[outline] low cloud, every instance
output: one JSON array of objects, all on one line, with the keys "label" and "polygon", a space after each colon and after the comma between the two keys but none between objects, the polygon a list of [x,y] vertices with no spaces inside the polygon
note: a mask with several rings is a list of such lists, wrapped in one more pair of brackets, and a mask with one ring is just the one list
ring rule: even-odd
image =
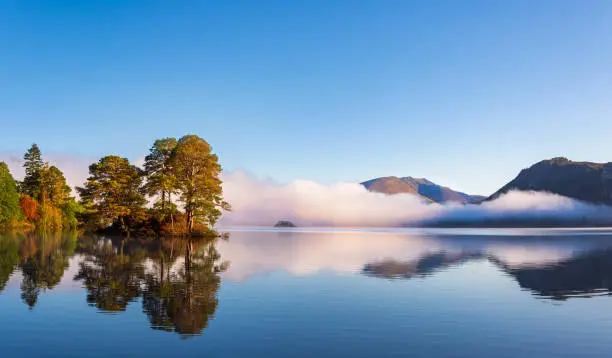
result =
[{"label": "low cloud", "polygon": [[424,222],[433,223],[443,221],[471,222],[489,220],[604,220],[612,218],[612,208],[604,206],[592,205],[554,194],[535,192],[510,192],[496,200],[479,205],[429,204],[422,202],[418,197],[408,194],[403,194],[390,196],[368,191],[358,183],[338,183],[330,185],[324,185],[311,181],[299,180],[286,184],[280,184],[267,180],[260,180],[243,172],[224,174],[224,190],[226,198],[232,205],[233,211],[225,215],[220,224],[229,226],[236,225],[271,226],[279,220],[289,220],[300,226],[327,226],[392,227],[407,225],[417,225]]}]

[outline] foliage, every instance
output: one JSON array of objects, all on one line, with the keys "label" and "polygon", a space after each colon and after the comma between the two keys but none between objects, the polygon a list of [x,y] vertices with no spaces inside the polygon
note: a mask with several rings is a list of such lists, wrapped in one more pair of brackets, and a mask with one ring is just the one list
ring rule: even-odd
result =
[{"label": "foliage", "polygon": [[51,166],[43,161],[39,147],[34,143],[24,156],[25,177],[20,187],[22,194],[18,205],[26,220],[21,226],[26,227],[36,225],[39,229],[47,231],[58,231],[64,229],[75,229],[78,225],[76,215],[80,209],[71,195],[71,189],[67,184],[63,173],[56,166]]},{"label": "foliage", "polygon": [[221,169],[217,156],[211,152],[212,148],[205,140],[195,135],[186,135],[179,140],[171,156],[169,163],[176,182],[181,201],[184,205],[186,217],[187,230],[189,233],[193,232],[195,222],[198,221],[208,226],[213,226],[221,215],[220,209],[229,210],[229,205],[222,199],[222,183],[219,177]]},{"label": "foliage", "polygon": [[80,194],[83,205],[95,211],[98,218],[103,226],[114,224],[118,225],[122,231],[128,232],[139,220],[143,220],[145,199],[140,190],[143,178],[141,170],[135,166],[130,164],[127,159],[116,156],[107,156],[89,166],[89,176],[83,188],[77,188]]},{"label": "foliage", "polygon": [[62,230],[63,226],[63,219],[61,211],[54,205],[50,202],[44,202],[39,208],[40,218],[37,223],[37,227],[41,230],[48,231],[57,231]]},{"label": "foliage", "polygon": [[74,230],[78,227],[79,223],[78,217],[84,213],[85,211],[84,207],[72,197],[65,201],[63,205],[59,206],[62,213],[62,227],[66,229]]},{"label": "foliage", "polygon": [[0,161],[0,228],[5,228],[12,225],[18,220],[20,215],[19,196],[16,183],[11,174],[6,163]]},{"label": "foliage", "polygon": [[158,206],[161,211],[165,211],[167,205],[172,204],[171,196],[176,190],[176,180],[169,166],[169,161],[177,143],[176,138],[163,138],[155,141],[153,145],[150,149],[150,153],[145,158],[145,173],[147,177],[146,183],[143,188],[146,194],[151,197],[155,196],[159,197]]},{"label": "foliage", "polygon": [[[5,164],[0,169],[0,227],[10,225],[16,228],[36,227],[41,230],[52,231],[81,228],[92,230],[118,229],[125,233],[136,232],[143,234],[200,235],[214,234],[213,228],[223,211],[231,208],[222,198],[221,166],[210,145],[203,139],[195,135],[186,135],[178,140],[174,138],[163,138],[155,141],[146,157],[143,170],[129,163],[127,159],[112,155],[103,158],[89,166],[89,177],[82,187],[77,189],[81,198],[80,202],[75,201],[62,170],[43,161],[39,147],[34,143],[24,156],[25,177],[19,188],[22,194],[19,198],[16,185]],[[145,210],[145,195],[151,198],[154,202],[151,208]],[[177,203],[181,205],[182,211],[178,208]]]},{"label": "foliage", "polygon": [[46,200],[48,199],[53,206],[59,207],[65,204],[70,198],[71,188],[67,185],[66,180],[62,172],[57,167],[45,165],[41,171],[40,177],[41,181],[41,195]]},{"label": "foliage", "polygon": [[25,169],[25,174],[24,179],[21,185],[21,192],[37,200],[39,199],[41,192],[41,171],[44,166],[41,156],[40,148],[34,143],[24,156],[24,162],[23,166]]},{"label": "foliage", "polygon": [[20,199],[20,207],[22,212],[27,220],[31,222],[35,222],[39,220],[40,216],[38,212],[38,202],[34,200],[29,196],[25,194],[23,194]]}]

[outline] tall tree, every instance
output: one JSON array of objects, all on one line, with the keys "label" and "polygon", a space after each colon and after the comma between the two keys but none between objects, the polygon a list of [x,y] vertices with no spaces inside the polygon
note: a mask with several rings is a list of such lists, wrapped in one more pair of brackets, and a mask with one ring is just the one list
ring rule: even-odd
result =
[{"label": "tall tree", "polygon": [[89,168],[89,176],[83,188],[77,188],[84,204],[94,210],[104,224],[114,223],[119,225],[123,231],[128,233],[132,222],[137,221],[143,211],[143,206],[146,201],[140,190],[143,178],[142,172],[138,167],[131,165],[127,159],[116,156],[105,156],[96,163],[91,164]]},{"label": "tall tree", "polygon": [[63,173],[57,167],[46,164],[40,172],[41,190],[41,197],[44,193],[45,199],[49,200],[55,207],[60,207],[68,201],[70,197],[71,189],[67,184]]},{"label": "tall tree", "polygon": [[195,135],[186,135],[179,140],[170,159],[170,167],[175,178],[181,201],[184,205],[188,233],[193,233],[194,223],[198,221],[212,228],[221,215],[220,209],[229,209],[229,205],[222,199],[222,183],[219,177],[222,170],[216,155],[212,153],[212,148],[205,140]]},{"label": "tall tree", "polygon": [[26,194],[38,201],[41,193],[41,171],[44,166],[41,156],[41,152],[37,144],[33,144],[29,150],[25,153],[23,166],[25,169],[25,174],[24,179],[21,185],[21,189],[22,193]]},{"label": "tall tree", "polygon": [[72,198],[70,196],[71,189],[66,183],[63,173],[56,167],[45,163],[44,167],[40,170],[40,196],[39,200],[40,206],[40,219],[38,223],[39,228],[43,230],[60,230],[68,227],[73,220],[73,218],[66,217],[66,214],[63,209]]},{"label": "tall tree", "polygon": [[159,205],[162,211],[166,208],[167,204],[171,202],[171,194],[176,191],[176,180],[170,169],[169,163],[173,151],[177,144],[176,138],[163,138],[155,141],[153,145],[150,149],[150,153],[145,158],[145,171],[147,178],[146,183],[144,187],[145,191],[148,196],[159,196]]},{"label": "tall tree", "polygon": [[20,215],[20,209],[19,196],[16,183],[12,176],[6,163],[0,161],[0,228],[10,225],[14,221],[18,219]]}]

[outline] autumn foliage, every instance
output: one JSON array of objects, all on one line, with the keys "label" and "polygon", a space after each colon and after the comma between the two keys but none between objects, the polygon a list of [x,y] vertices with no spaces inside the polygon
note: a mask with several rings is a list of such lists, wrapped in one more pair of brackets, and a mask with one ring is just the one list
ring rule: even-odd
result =
[{"label": "autumn foliage", "polygon": [[40,215],[38,213],[38,207],[39,205],[37,201],[33,200],[30,196],[26,195],[22,195],[20,199],[20,206],[23,213],[27,220],[34,222],[40,219]]}]

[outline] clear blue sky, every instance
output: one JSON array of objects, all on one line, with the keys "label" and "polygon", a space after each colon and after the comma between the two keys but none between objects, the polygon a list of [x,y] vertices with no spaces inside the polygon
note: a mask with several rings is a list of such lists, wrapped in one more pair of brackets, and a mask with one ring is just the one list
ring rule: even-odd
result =
[{"label": "clear blue sky", "polygon": [[538,160],[562,155],[576,160],[612,161],[612,1],[489,1],[421,1],[387,0],[305,1],[29,1],[8,0],[0,1],[0,151],[23,151],[34,141],[45,151],[87,155],[119,154],[133,159],[143,156],[155,138],[195,133],[210,141],[227,170],[242,169],[283,182],[298,178],[325,182],[362,180],[385,175],[417,175],[470,192],[488,194],[507,182],[521,169]]}]

